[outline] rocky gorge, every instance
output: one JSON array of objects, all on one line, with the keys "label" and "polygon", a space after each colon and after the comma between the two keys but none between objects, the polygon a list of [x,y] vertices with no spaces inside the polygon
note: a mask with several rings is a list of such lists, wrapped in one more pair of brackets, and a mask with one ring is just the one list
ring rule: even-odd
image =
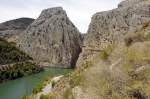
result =
[{"label": "rocky gorge", "polygon": [[[51,82],[51,87],[49,93],[37,97],[41,99],[150,99],[150,44],[150,0],[124,0],[119,4],[117,8],[107,11],[102,12],[98,12],[92,16],[91,22],[88,29],[87,33],[83,36],[76,27],[70,20],[67,15],[65,10],[61,7],[48,8],[42,11],[39,17],[29,24],[19,36],[16,42],[16,46],[21,50],[30,55],[35,63],[41,66],[55,67],[68,68],[75,68],[74,71],[61,77],[58,82],[52,82],[51,79],[46,82]],[[34,99],[34,92],[31,96],[26,96],[22,99]],[[3,38],[7,40],[4,36]]]},{"label": "rocky gorge", "polygon": [[150,0],[123,0],[118,6],[118,8],[109,11],[99,12],[93,15],[88,31],[85,37],[83,42],[82,51],[79,56],[76,66],[76,70],[69,75],[67,75],[58,82],[55,85],[52,92],[47,96],[53,99],[150,99],[149,81],[150,71],[149,57],[150,53],[148,49],[149,49],[149,44],[150,37],[149,39],[150,29]]}]

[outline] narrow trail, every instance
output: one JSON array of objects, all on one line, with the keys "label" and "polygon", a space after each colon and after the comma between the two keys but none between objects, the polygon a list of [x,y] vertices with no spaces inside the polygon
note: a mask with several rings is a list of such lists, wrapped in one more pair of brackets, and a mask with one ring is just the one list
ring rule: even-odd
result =
[{"label": "narrow trail", "polygon": [[35,99],[40,99],[40,97],[42,94],[45,95],[49,93],[49,91],[50,93],[53,87],[52,86],[52,82],[57,82],[64,76],[62,75],[60,76],[58,76],[51,79],[51,82],[46,85],[42,90],[42,92],[38,93],[35,97]]}]

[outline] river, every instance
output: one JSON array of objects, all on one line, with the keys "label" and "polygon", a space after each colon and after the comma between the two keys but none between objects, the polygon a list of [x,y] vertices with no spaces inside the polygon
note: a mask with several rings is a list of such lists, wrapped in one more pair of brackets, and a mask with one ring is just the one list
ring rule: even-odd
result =
[{"label": "river", "polygon": [[53,68],[46,68],[45,70],[37,74],[35,74],[21,78],[15,80],[11,80],[4,83],[0,84],[0,99],[18,99],[22,96],[25,95],[30,95],[32,92],[33,87],[34,87],[39,83],[47,76],[58,76],[64,74],[65,74],[71,71],[71,69],[67,69]]}]

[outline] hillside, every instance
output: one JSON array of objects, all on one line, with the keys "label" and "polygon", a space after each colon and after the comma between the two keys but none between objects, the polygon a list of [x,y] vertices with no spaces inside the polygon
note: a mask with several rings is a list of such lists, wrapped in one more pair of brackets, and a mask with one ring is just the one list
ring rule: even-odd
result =
[{"label": "hillside", "polygon": [[16,19],[8,21],[1,23],[0,24],[0,36],[1,38],[5,38],[7,40],[11,42],[17,42],[17,40],[19,37],[23,32],[34,20],[35,19],[29,18],[19,18],[17,19]]},{"label": "hillside", "polygon": [[150,4],[150,0],[125,0],[119,4],[118,8],[109,11],[101,12],[96,13],[92,18],[91,23],[89,26],[89,29],[84,40],[82,51],[77,62],[76,69],[72,74],[66,75],[61,80],[54,84],[52,91],[48,94],[41,97],[43,99],[42,97],[53,99],[150,99],[150,49],[150,15],[150,10],[149,8]]},{"label": "hillside", "polygon": [[[52,93],[48,96],[53,98],[54,99],[149,99],[150,97],[150,65],[149,60],[150,62],[150,50],[149,52],[150,46],[150,40],[149,36],[147,36],[150,30],[150,21],[149,24],[148,24],[134,34],[135,36],[131,36],[127,35],[123,42],[118,42],[111,45],[109,45],[101,51],[96,52],[97,54],[87,61],[85,61],[85,64],[76,69],[76,71],[65,77],[60,80],[55,86]],[[128,41],[127,38],[132,38],[133,42],[128,45]],[[140,33],[143,36],[139,36]]]},{"label": "hillside", "polygon": [[9,43],[5,40],[1,38],[0,39],[0,63],[1,65],[8,64],[16,62],[21,62],[27,60],[32,60],[32,58],[28,56],[28,55],[16,48],[13,44],[14,43]]},{"label": "hillside", "polygon": [[12,44],[7,42],[7,41],[1,38],[0,39],[0,82],[4,81],[5,80],[13,79],[27,75],[41,71],[40,70],[40,68],[30,61],[32,61],[32,58],[28,55],[25,53],[21,51]]}]

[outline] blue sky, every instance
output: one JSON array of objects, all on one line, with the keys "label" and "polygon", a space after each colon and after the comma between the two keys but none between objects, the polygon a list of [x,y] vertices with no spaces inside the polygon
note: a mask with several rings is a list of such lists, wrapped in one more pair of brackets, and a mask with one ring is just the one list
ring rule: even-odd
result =
[{"label": "blue sky", "polygon": [[89,24],[91,20],[92,15],[96,13],[97,12],[103,11],[110,10],[117,7],[118,3],[122,0],[0,0],[0,22],[3,22],[8,20],[22,17],[26,17],[37,18],[43,9],[60,6],[62,6],[67,13],[70,19],[78,28],[82,33],[86,32]]}]

